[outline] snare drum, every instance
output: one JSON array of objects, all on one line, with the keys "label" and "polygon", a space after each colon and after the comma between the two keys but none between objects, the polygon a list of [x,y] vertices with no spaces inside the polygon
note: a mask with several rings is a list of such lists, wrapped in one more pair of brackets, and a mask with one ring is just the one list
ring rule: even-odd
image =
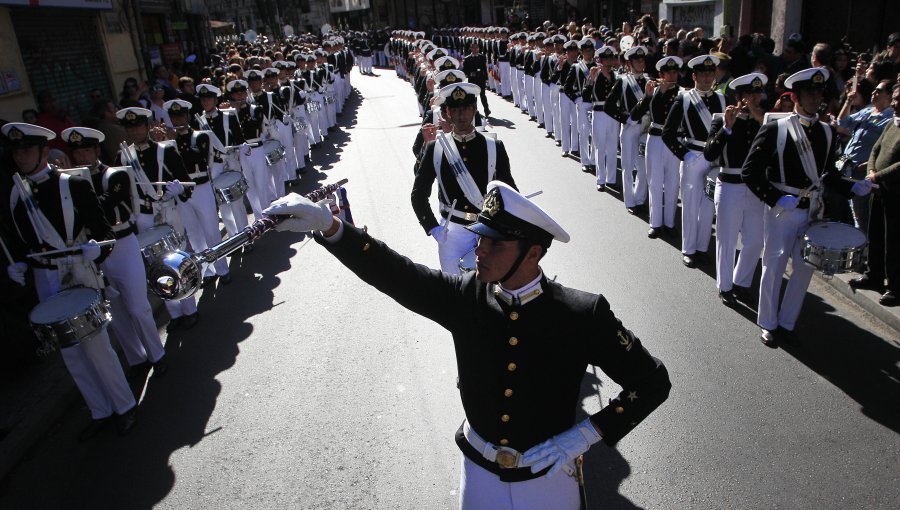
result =
[{"label": "snare drum", "polygon": [[242,200],[248,189],[248,184],[246,179],[242,173],[237,171],[226,171],[221,174],[212,180],[212,183],[215,197],[218,204],[226,204]]},{"label": "snare drum", "polygon": [[29,313],[29,320],[40,344],[38,355],[46,355],[61,348],[75,346],[100,331],[111,319],[108,302],[103,299],[99,290],[85,287],[76,287],[64,290],[40,303]]},{"label": "snare drum", "polygon": [[282,144],[277,140],[267,140],[262,144],[262,149],[265,154],[265,158],[268,166],[272,166],[286,157],[286,152]]},{"label": "snare drum", "polygon": [[466,253],[463,257],[459,259],[458,266],[460,273],[463,274],[476,269],[476,259],[475,248]]},{"label": "snare drum", "polygon": [[186,245],[185,238],[177,232],[169,225],[165,224],[161,225],[157,225],[137,234],[137,238],[141,248],[141,252],[146,266],[150,266],[155,261],[163,258],[167,253],[185,249]]},{"label": "snare drum", "polygon": [[305,106],[308,113],[315,113],[321,110],[321,103],[318,101],[308,100]]},{"label": "snare drum", "polygon": [[866,256],[867,236],[860,230],[847,224],[838,222],[817,222],[809,226],[803,237],[802,258],[809,265],[820,270],[826,275],[831,275],[845,273],[856,270],[863,262]]}]

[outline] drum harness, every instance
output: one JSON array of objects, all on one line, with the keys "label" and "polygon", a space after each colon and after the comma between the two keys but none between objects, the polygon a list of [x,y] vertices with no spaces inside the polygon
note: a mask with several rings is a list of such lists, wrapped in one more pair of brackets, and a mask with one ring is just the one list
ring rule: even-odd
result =
[{"label": "drum harness", "polygon": [[[441,212],[468,221],[475,221],[477,214],[458,211],[453,206],[447,207],[451,202],[441,179],[441,161],[445,158],[453,170],[454,176],[465,197],[472,205],[480,210],[484,197],[461,158],[455,145],[448,140],[446,134],[438,130],[434,150],[433,165],[436,177],[443,200],[440,205]],[[488,169],[488,182],[493,181],[496,173],[496,143],[491,137],[484,137],[487,143]]]},{"label": "drum harness", "polygon": [[[808,197],[810,202],[809,211],[809,219],[821,219],[824,212],[822,205],[821,192],[819,188],[824,177],[828,172],[819,175],[812,147],[807,136],[800,123],[799,115],[794,114],[778,120],[777,143],[779,163],[782,182],[771,184],[782,192],[795,195],[801,198]],[[792,139],[799,155],[804,172],[812,183],[808,188],[802,190],[784,184],[785,179],[784,168],[784,151],[785,141],[789,135]],[[827,144],[826,155],[831,148],[832,140],[831,129],[825,129]],[[778,211],[776,217],[780,215],[782,211]]]}]

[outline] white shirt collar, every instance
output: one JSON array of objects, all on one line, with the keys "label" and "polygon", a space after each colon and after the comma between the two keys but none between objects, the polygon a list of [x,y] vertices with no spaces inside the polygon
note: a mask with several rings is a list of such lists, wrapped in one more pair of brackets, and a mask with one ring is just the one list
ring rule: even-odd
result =
[{"label": "white shirt collar", "polygon": [[541,285],[543,274],[540,270],[537,277],[525,285],[517,289],[512,290],[506,289],[500,284],[494,284],[494,290],[495,296],[499,299],[511,305],[516,303],[524,305],[541,295],[543,292]]},{"label": "white shirt collar", "polygon": [[34,184],[39,184],[47,180],[51,171],[51,167],[48,165],[41,170],[26,177]]},{"label": "white shirt collar", "polygon": [[460,135],[453,131],[452,135],[453,139],[459,142],[468,142],[474,139],[476,135],[476,131],[474,130],[464,135]]}]

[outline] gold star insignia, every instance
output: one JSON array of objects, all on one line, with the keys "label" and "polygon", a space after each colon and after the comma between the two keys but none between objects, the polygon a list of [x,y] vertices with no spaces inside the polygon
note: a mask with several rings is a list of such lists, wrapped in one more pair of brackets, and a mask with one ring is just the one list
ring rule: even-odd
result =
[{"label": "gold star insignia", "polygon": [[630,392],[629,392],[626,398],[631,402],[633,402],[638,399],[636,391],[632,391]]}]

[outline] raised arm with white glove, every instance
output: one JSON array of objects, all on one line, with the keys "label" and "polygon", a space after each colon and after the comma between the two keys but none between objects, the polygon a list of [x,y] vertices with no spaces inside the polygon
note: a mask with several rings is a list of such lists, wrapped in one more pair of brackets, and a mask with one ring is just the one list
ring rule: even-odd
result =
[{"label": "raised arm with white glove", "polygon": [[326,231],[332,226],[334,219],[331,209],[332,200],[325,199],[318,202],[314,202],[303,196],[295,193],[291,193],[271,203],[273,204],[262,212],[267,215],[280,216],[290,216],[276,226],[276,230],[299,232]]},{"label": "raised arm with white glove", "polygon": [[570,429],[555,436],[546,441],[535,446],[524,453],[522,460],[523,466],[531,466],[531,473],[537,473],[546,468],[552,466],[546,476],[551,477],[589,449],[594,444],[601,440],[601,436],[588,418]]}]

